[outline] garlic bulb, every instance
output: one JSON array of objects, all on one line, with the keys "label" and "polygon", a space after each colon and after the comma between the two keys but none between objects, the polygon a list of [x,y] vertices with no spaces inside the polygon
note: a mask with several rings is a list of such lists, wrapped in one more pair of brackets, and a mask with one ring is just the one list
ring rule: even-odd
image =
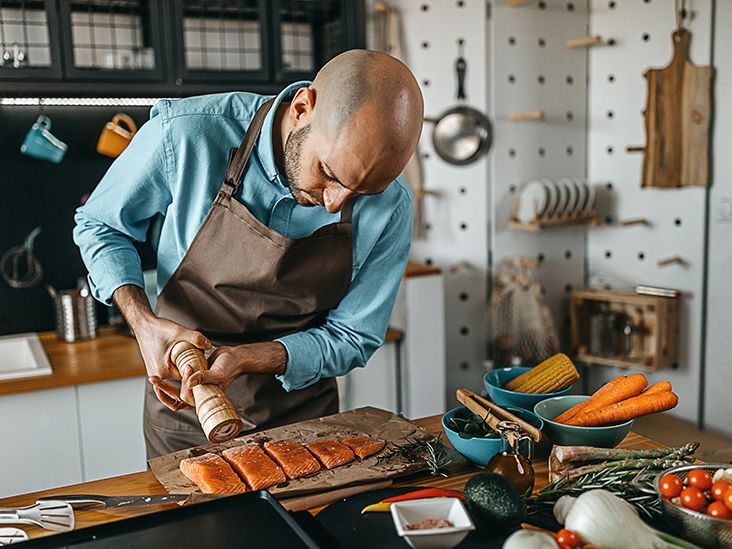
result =
[{"label": "garlic bulb", "polygon": [[655,531],[643,522],[630,504],[606,490],[597,489],[583,493],[572,501],[560,499],[555,506],[555,514],[564,517],[564,527],[576,533],[586,543],[595,545],[600,549],[665,549],[669,545],[657,536]]},{"label": "garlic bulb", "polygon": [[520,529],[512,534],[503,544],[502,549],[557,549],[557,544],[552,536],[546,532],[524,529]]},{"label": "garlic bulb", "polygon": [[728,468],[724,469],[721,468],[716,470],[713,476],[713,482],[718,482],[716,481],[723,480],[732,483],[732,468]]}]

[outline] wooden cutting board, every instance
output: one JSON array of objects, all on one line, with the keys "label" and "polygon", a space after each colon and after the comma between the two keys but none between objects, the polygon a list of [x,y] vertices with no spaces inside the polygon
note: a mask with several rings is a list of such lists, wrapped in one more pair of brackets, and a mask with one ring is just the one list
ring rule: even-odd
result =
[{"label": "wooden cutting board", "polygon": [[696,66],[689,59],[689,49],[691,34],[687,29],[679,28],[673,32],[673,58],[667,67],[647,70],[644,76],[648,82],[648,92],[645,113],[646,143],[643,168],[642,187],[661,187],[670,188],[688,186],[706,186],[708,182],[708,162],[709,130],[711,111],[711,88],[712,68],[708,66]]}]

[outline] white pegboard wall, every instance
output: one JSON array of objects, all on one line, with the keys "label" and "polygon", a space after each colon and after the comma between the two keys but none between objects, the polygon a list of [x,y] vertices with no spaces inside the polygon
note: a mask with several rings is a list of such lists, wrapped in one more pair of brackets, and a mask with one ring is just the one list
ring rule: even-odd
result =
[{"label": "white pegboard wall", "polygon": [[[493,3],[489,65],[493,87],[492,113],[494,118],[496,138],[492,155],[492,188],[494,211],[491,225],[495,264],[505,257],[517,255],[540,259],[540,267],[533,273],[545,290],[545,298],[561,335],[566,335],[568,322],[567,305],[568,292],[584,284],[585,228],[574,226],[549,228],[539,233],[521,232],[507,228],[513,202],[525,181],[585,176],[586,148],[586,77],[587,49],[570,49],[565,44],[565,40],[585,36],[587,32],[587,1],[546,0],[518,7],[511,6],[507,0],[497,0]],[[510,122],[508,113],[544,110],[545,121]]]},{"label": "white pegboard wall", "polygon": [[[488,272],[489,230],[488,156],[468,166],[452,166],[441,160],[433,150],[431,139],[432,126],[426,122],[420,142],[420,148],[425,192],[422,236],[413,243],[412,254],[413,259],[441,267],[445,275],[445,308],[448,402],[454,402],[455,388],[462,386],[480,388],[486,351],[486,309]],[[483,111],[487,111],[486,14],[485,0],[394,0],[388,3],[398,12],[404,58],[419,82],[424,96],[426,116],[435,118],[447,109],[456,105],[456,78],[454,65],[458,54],[458,40],[463,39],[463,55],[467,62],[466,89],[467,103]],[[451,273],[451,267],[464,261],[467,266]]]},{"label": "white pegboard wall", "polygon": [[[632,287],[635,283],[676,288],[685,292],[681,309],[679,339],[680,356],[678,370],[664,370],[648,376],[651,383],[664,379],[670,380],[681,399],[674,413],[689,420],[697,420],[700,388],[700,357],[702,341],[702,290],[704,283],[705,188],[664,189],[640,188],[642,155],[624,152],[627,145],[643,145],[645,140],[643,112],[646,101],[646,81],[642,75],[648,67],[663,67],[670,61],[672,53],[671,34],[675,26],[675,0],[644,0],[624,1],[590,0],[590,32],[614,41],[614,45],[591,48],[589,62],[588,174],[592,180],[606,182],[600,205],[604,226],[589,231],[588,248],[588,273],[591,282],[605,282],[615,287]],[[709,64],[712,0],[687,0],[687,7],[693,15],[688,27],[692,34],[691,57],[694,64]],[[593,366],[591,380],[593,388],[619,373],[616,369]],[[686,262],[659,268],[657,260],[676,255]],[[650,224],[622,227],[618,223],[629,218],[646,218]]]}]

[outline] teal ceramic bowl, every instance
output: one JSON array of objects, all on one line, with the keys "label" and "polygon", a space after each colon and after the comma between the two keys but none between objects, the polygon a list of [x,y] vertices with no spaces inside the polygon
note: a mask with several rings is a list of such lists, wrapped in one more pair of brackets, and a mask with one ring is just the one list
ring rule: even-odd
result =
[{"label": "teal ceramic bowl", "polygon": [[[501,450],[501,443],[500,438],[463,438],[454,430],[448,426],[450,418],[455,417],[466,419],[473,415],[464,405],[448,411],[442,418],[442,426],[448,440],[459,453],[467,459],[478,465],[484,466]],[[506,409],[528,423],[540,429],[543,427],[543,421],[532,412],[518,408],[507,407]],[[528,447],[529,441],[521,441],[520,446],[522,455],[528,455]]]},{"label": "teal ceramic bowl", "polygon": [[618,424],[602,427],[582,427],[565,425],[551,421],[556,417],[573,406],[589,398],[589,396],[570,395],[551,398],[537,403],[534,409],[535,414],[544,421],[544,432],[554,445],[571,446],[575,445],[586,446],[591,446],[603,448],[612,448],[619,444],[630,431],[633,424],[633,420]]},{"label": "teal ceramic bowl", "polygon": [[533,411],[536,404],[546,399],[558,396],[564,395],[569,392],[571,386],[561,391],[542,394],[529,394],[512,391],[502,388],[508,383],[515,378],[531,369],[528,367],[508,367],[488,372],[484,377],[484,385],[491,401],[500,406],[504,407],[511,406],[524,409],[529,411]]}]

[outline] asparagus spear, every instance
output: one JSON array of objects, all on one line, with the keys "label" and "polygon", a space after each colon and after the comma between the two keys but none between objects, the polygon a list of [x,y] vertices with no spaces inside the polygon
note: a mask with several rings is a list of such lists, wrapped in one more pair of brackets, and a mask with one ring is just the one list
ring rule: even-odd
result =
[{"label": "asparagus spear", "polygon": [[647,458],[629,459],[611,462],[605,462],[579,467],[573,469],[553,472],[552,475],[552,482],[560,480],[565,480],[572,481],[584,475],[601,471],[626,470],[639,470],[643,469],[656,470],[661,470],[687,464],[691,462],[691,458],[683,458],[679,459],[674,457],[672,458]]},{"label": "asparagus spear", "polygon": [[558,463],[562,464],[567,463],[602,460],[607,461],[613,461],[633,459],[673,457],[681,458],[693,454],[699,445],[699,442],[690,442],[681,447],[675,448],[633,449],[606,449],[587,446],[554,446],[551,456]]}]

